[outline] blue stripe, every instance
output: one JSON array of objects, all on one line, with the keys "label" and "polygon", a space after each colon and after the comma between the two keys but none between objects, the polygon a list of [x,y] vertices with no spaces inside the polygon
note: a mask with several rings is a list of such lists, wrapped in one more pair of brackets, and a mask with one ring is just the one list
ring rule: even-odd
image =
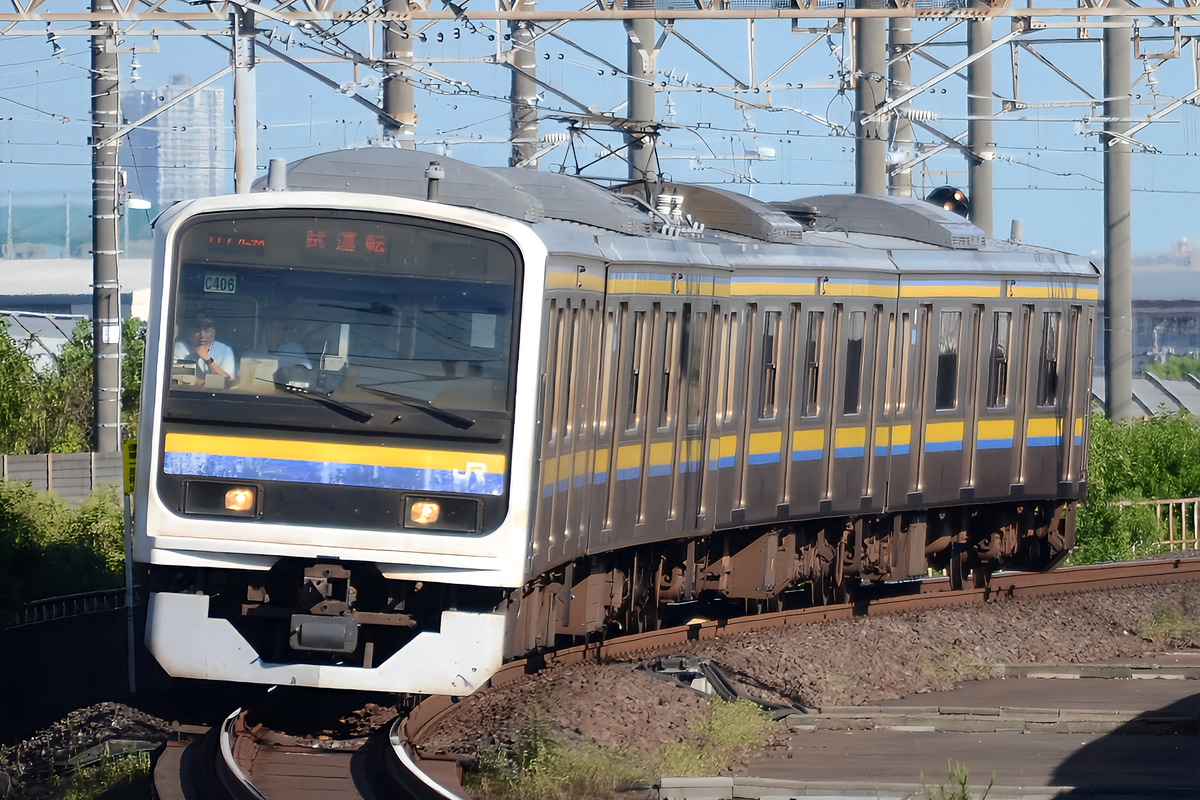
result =
[{"label": "blue stripe", "polygon": [[813,461],[820,460],[823,454],[822,450],[819,449],[815,450],[808,450],[802,451],[794,450],[792,454],[792,461]]},{"label": "blue stripe", "polygon": [[736,464],[736,458],[733,456],[728,456],[726,457],[721,457],[718,462],[718,468],[721,469],[734,467]]},{"label": "blue stripe", "polygon": [[670,464],[662,464],[660,465],[650,465],[648,472],[650,477],[661,477],[671,475],[672,468]]},{"label": "blue stripe", "polygon": [[891,451],[893,455],[906,455],[910,453],[910,444],[898,444],[892,446]]},{"label": "blue stripe", "polygon": [[1030,437],[1028,441],[1029,446],[1034,447],[1059,446],[1060,442],[1060,436],[1044,436],[1042,437]]},{"label": "blue stripe", "polygon": [[853,447],[835,448],[835,458],[845,458],[862,457],[865,453],[865,448],[861,446],[857,446]]},{"label": "blue stripe", "polygon": [[503,474],[461,472],[454,470],[411,468],[239,456],[170,452],[164,455],[164,470],[167,474],[231,479],[238,481],[279,481],[484,495],[502,495],[505,490],[505,478]]},{"label": "blue stripe", "polygon": [[618,469],[617,476],[618,481],[636,479],[640,478],[640,467],[631,467],[633,468]]},{"label": "blue stripe", "polygon": [[1076,446],[1081,446],[1082,444],[1082,436],[1076,436],[1074,437]]},{"label": "blue stripe", "polygon": [[941,452],[962,451],[962,441],[949,441],[947,442],[927,442],[925,448],[927,452]]},{"label": "blue stripe", "polygon": [[593,484],[607,484],[607,473],[603,472],[598,472],[593,474]]},{"label": "blue stripe", "polygon": [[978,448],[981,450],[1004,449],[1011,449],[1013,445],[1013,440],[1009,438],[1007,439],[981,439],[978,444]]},{"label": "blue stripe", "polygon": [[749,463],[752,465],[761,465],[765,464],[778,463],[780,459],[778,452],[767,453],[751,454],[749,457]]}]

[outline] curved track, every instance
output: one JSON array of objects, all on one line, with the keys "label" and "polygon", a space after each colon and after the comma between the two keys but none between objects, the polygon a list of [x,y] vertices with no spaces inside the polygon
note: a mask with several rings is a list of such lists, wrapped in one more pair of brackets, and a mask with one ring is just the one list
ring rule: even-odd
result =
[{"label": "curved track", "polygon": [[[161,800],[238,800],[345,798],[413,798],[417,800],[461,800],[460,766],[452,759],[425,756],[419,743],[422,731],[457,702],[441,696],[427,698],[410,712],[368,738],[342,741],[301,739],[276,733],[259,725],[247,726],[247,712],[238,709],[229,715],[220,729],[182,731],[156,763],[155,791]],[[592,658],[630,658],[701,639],[862,615],[991,602],[1004,598],[1123,588],[1149,584],[1200,580],[1200,558],[1067,568],[1045,574],[996,574],[987,588],[950,591],[948,580],[931,580],[890,587],[886,593],[866,594],[852,603],[772,613],[736,619],[708,621],[550,652],[535,665],[526,660],[509,663],[493,679],[493,684],[517,680],[534,669],[546,670]]]}]

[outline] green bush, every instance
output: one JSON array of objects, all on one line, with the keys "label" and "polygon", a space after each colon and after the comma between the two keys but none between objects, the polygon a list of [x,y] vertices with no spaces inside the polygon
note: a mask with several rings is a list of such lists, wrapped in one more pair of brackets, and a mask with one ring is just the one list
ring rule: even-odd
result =
[{"label": "green bush", "polygon": [[1079,506],[1076,548],[1072,556],[1072,563],[1092,563],[1132,558],[1156,552],[1161,536],[1152,506],[1124,505],[1120,503],[1152,499],[1200,497],[1200,424],[1189,413],[1157,414],[1144,419],[1117,423],[1100,413],[1093,414],[1087,499]]},{"label": "green bush", "polygon": [[119,587],[123,584],[124,556],[123,513],[116,486],[98,492],[76,507],[51,492],[36,492],[26,483],[0,481],[0,626],[25,603],[49,597]]}]

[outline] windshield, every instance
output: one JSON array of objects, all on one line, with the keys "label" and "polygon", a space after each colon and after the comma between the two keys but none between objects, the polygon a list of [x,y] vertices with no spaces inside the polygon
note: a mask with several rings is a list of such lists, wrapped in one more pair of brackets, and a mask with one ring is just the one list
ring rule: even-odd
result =
[{"label": "windshield", "polygon": [[397,433],[396,424],[469,430],[478,418],[511,412],[512,341],[519,261],[512,245],[500,237],[447,225],[375,215],[329,212],[325,215],[269,213],[203,216],[182,234],[177,259],[167,417],[228,420],[233,402],[239,405],[237,420],[320,427],[386,426]]}]

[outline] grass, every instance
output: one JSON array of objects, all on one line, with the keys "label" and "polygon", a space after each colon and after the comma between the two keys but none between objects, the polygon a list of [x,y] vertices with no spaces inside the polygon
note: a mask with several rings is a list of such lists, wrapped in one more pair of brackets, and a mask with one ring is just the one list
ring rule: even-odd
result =
[{"label": "grass", "polygon": [[1138,632],[1141,637],[1157,644],[1170,645],[1183,645],[1190,644],[1200,630],[1199,626],[1176,608],[1159,604],[1155,609],[1150,618],[1143,622]]},{"label": "grass", "polygon": [[37,800],[140,800],[150,796],[152,776],[151,758],[149,753],[140,752],[134,754],[114,756],[107,753],[96,762],[31,783],[17,782],[14,786],[15,797],[37,798]]},{"label": "grass", "polygon": [[648,759],[622,749],[590,744],[568,746],[561,742],[546,712],[535,706],[527,715],[514,748],[489,747],[478,750],[475,767],[466,774],[463,787],[474,797],[490,800],[553,800],[557,798],[604,798],[626,789],[649,786],[659,775],[690,776],[714,775],[729,768],[730,761],[745,749],[766,744],[772,723],[757,705],[746,701],[728,702],[713,700],[705,716],[688,723],[693,735],[690,741],[667,745]]},{"label": "grass", "polygon": [[975,660],[974,656],[957,647],[946,646],[920,661],[918,667],[922,673],[941,683],[952,684],[964,681],[992,677],[992,667]]},{"label": "grass", "polygon": [[985,800],[994,784],[994,774],[981,795],[976,799],[969,784],[968,770],[964,764],[951,760],[947,762],[949,774],[947,782],[935,787],[926,786],[923,773],[921,774],[922,800]]}]

